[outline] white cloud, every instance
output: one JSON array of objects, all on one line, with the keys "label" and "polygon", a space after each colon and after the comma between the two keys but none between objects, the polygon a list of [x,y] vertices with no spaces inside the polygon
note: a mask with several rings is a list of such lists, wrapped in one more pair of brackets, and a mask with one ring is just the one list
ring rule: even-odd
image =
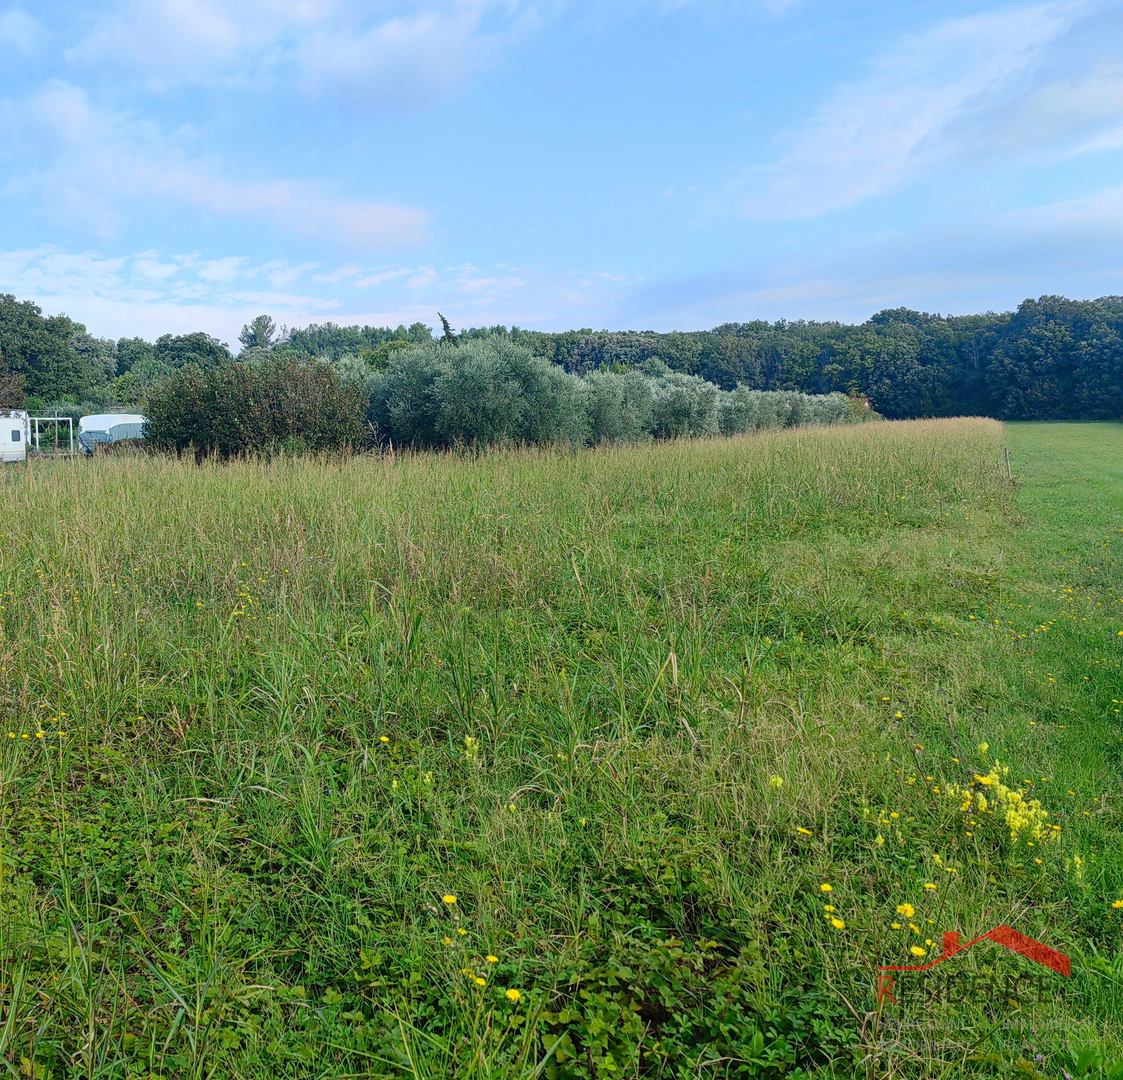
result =
[{"label": "white cloud", "polygon": [[197,276],[204,281],[228,283],[238,276],[243,265],[248,261],[245,257],[237,256],[233,256],[220,259],[203,262]]},{"label": "white cloud", "polygon": [[8,186],[15,193],[39,197],[55,216],[80,224],[101,236],[113,236],[127,211],[135,212],[137,199],[191,206],[208,213],[265,219],[289,233],[361,249],[384,249],[420,243],[428,232],[425,212],[400,205],[337,198],[316,184],[284,180],[252,181],[228,178],[217,161],[190,157],[178,141],[165,137],[157,126],[94,108],[83,90],[65,82],[55,82],[27,100],[0,102],[0,120],[17,135],[8,143],[15,170]]},{"label": "white cloud", "polygon": [[498,44],[498,37],[479,32],[487,4],[458,2],[441,11],[427,10],[408,17],[398,17],[358,30],[345,26],[327,27],[304,38],[295,53],[305,89],[315,95],[332,93],[361,108],[388,103],[419,108],[461,87],[469,75],[490,63]]},{"label": "white cloud", "polygon": [[296,81],[311,96],[334,95],[363,110],[391,106],[418,108],[458,88],[472,72],[490,63],[499,47],[536,23],[538,6],[533,0],[407,0],[403,3],[371,3],[360,0],[122,0],[98,18],[89,33],[67,53],[72,62],[128,64],[157,89],[183,83],[221,83],[264,87]]},{"label": "white cloud", "polygon": [[414,272],[407,268],[394,268],[392,269],[383,269],[364,276],[353,283],[355,288],[364,288],[373,286],[405,276],[410,275]]},{"label": "white cloud", "polygon": [[263,265],[261,270],[266,273],[267,279],[274,288],[282,288],[296,280],[308,270],[313,269],[320,264],[311,262],[293,266],[282,260],[276,260]]},{"label": "white cloud", "polygon": [[235,340],[241,326],[263,311],[292,326],[327,319],[343,324],[395,325],[420,321],[433,326],[439,308],[459,327],[502,323],[558,329],[585,324],[609,325],[611,309],[628,293],[631,283],[601,280],[591,284],[577,284],[590,277],[570,270],[526,267],[458,268],[452,278],[432,281],[420,294],[409,287],[404,274],[385,282],[375,301],[349,281],[320,295],[253,288],[251,284],[275,271],[277,260],[258,263],[238,254],[210,260],[191,252],[170,254],[150,250],[129,254],[106,255],[97,251],[70,252],[51,246],[0,253],[0,287],[41,304],[49,314],[62,311],[83,322],[98,336],[142,336],[151,340],[164,333],[180,333],[201,329],[227,340]]},{"label": "white cloud", "polygon": [[341,4],[326,0],[311,3],[304,0],[125,0],[102,9],[90,32],[67,53],[70,60],[128,65],[143,74],[157,87],[184,82],[207,82],[233,69],[240,69],[240,80],[245,81],[247,69],[259,66],[262,53],[272,51],[287,33],[298,32],[332,17]]},{"label": "white cloud", "polygon": [[1061,232],[1071,236],[1081,233],[1116,245],[1123,236],[1123,186],[1115,186],[1084,196],[1029,208],[1006,212],[999,220],[1005,226],[1030,235]]},{"label": "white cloud", "polygon": [[431,267],[421,267],[406,283],[407,287],[411,289],[419,289],[427,287],[436,283],[439,279],[439,275],[436,270]]},{"label": "white cloud", "polygon": [[363,272],[363,267],[354,265],[346,265],[335,270],[329,273],[314,275],[312,280],[317,283],[335,284],[345,280],[349,277],[355,277]]},{"label": "white cloud", "polygon": [[10,45],[22,52],[29,53],[35,48],[41,32],[40,23],[22,10],[13,9],[0,13],[0,45]]},{"label": "white cloud", "polygon": [[[867,77],[842,88],[826,101],[803,130],[786,135],[789,151],[762,175],[763,188],[742,203],[746,216],[764,219],[814,216],[890,190],[936,164],[947,164],[968,145],[989,155],[996,125],[1011,136],[1010,103],[1028,103],[1020,111],[1027,117],[1050,101],[1047,85],[1053,52],[1064,49],[1065,39],[1084,16],[1095,15],[1101,6],[1091,0],[1058,1],[947,20],[926,32],[904,38],[872,63]],[[1066,104],[1050,103],[1058,121],[1075,110],[1123,119],[1119,105],[1096,98],[1094,85],[1072,90]]]}]

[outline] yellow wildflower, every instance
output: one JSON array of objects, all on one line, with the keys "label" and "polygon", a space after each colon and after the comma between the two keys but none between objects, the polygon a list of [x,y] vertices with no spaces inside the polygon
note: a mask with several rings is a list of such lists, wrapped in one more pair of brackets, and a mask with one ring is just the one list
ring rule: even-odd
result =
[{"label": "yellow wildflower", "polygon": [[521,994],[519,990],[510,987],[505,993],[505,997],[510,1001],[514,1003],[520,1002]]},{"label": "yellow wildflower", "polygon": [[453,905],[457,903],[457,896],[449,894],[442,897],[443,902],[447,905]]},{"label": "yellow wildflower", "polygon": [[832,917],[830,920],[831,925],[836,929],[845,929],[845,925],[844,921],[836,917]]},{"label": "yellow wildflower", "polygon": [[926,956],[926,950],[918,946],[912,945],[909,950],[911,954],[917,957],[922,957]]},{"label": "yellow wildflower", "polygon": [[833,891],[833,886],[826,883],[820,884],[820,891],[825,893]]},{"label": "yellow wildflower", "polygon": [[910,919],[915,916],[915,908],[910,903],[902,903],[896,907],[896,912]]}]

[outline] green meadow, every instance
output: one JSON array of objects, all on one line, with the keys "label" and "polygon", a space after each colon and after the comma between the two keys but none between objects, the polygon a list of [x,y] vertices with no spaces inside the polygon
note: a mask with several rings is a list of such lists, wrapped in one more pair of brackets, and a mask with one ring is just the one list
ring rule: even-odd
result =
[{"label": "green meadow", "polygon": [[[7,468],[0,480],[0,1064],[10,1077],[157,1080],[378,1077],[451,1079],[1120,1077],[1123,1073],[1123,850],[1119,828],[1123,637],[1123,424],[1002,424],[982,419],[879,423],[579,451],[541,450],[188,464],[168,457],[108,457]],[[1003,923],[1071,958],[1067,977],[987,940],[925,972],[897,972],[888,995],[881,968],[938,960],[946,931],[966,942]]]}]

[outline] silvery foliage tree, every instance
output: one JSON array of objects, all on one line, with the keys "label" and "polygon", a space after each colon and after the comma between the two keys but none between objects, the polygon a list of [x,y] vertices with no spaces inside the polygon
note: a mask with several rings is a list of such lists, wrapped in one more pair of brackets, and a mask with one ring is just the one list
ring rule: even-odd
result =
[{"label": "silvery foliage tree", "polygon": [[623,373],[607,370],[591,372],[582,379],[585,384],[590,440],[595,444],[623,441],[632,442],[646,438],[649,434],[653,399],[651,380],[634,370]]},{"label": "silvery foliage tree", "polygon": [[733,391],[722,394],[719,406],[719,421],[722,434],[729,435],[746,433],[764,429],[809,424],[827,424],[847,422],[851,416],[846,396],[837,393],[826,395],[808,395],[793,391],[758,391],[739,384]]},{"label": "silvery foliage tree", "polygon": [[369,403],[367,418],[380,442],[422,448],[462,445],[592,444],[733,434],[798,424],[843,422],[851,416],[843,395],[810,396],[788,391],[760,392],[742,386],[728,393],[699,377],[673,371],[657,359],[646,361],[642,370],[601,369],[578,377],[504,336],[457,338],[389,352],[375,366],[369,355],[340,357],[333,365],[344,385],[361,385]]},{"label": "silvery foliage tree", "polygon": [[650,380],[653,398],[650,425],[651,433],[658,438],[704,437],[719,434],[718,401],[721,391],[717,386],[698,377],[675,372],[656,375]]},{"label": "silvery foliage tree", "polygon": [[372,372],[367,420],[381,442],[420,448],[439,446],[442,441],[437,429],[438,402],[435,391],[436,380],[442,372],[443,347],[424,346],[394,353],[386,370]]},{"label": "silvery foliage tree", "polygon": [[585,443],[587,428],[584,383],[552,363],[537,356],[523,346],[508,341],[467,341],[455,347],[444,347],[440,355],[445,364],[433,387],[438,405],[437,428],[447,443]]},{"label": "silvery foliage tree", "polygon": [[470,340],[429,345],[392,353],[386,371],[372,372],[367,384],[370,395],[369,420],[382,440],[401,445],[428,447],[462,444],[584,443],[587,437],[586,392],[584,382],[520,345],[504,340]]}]

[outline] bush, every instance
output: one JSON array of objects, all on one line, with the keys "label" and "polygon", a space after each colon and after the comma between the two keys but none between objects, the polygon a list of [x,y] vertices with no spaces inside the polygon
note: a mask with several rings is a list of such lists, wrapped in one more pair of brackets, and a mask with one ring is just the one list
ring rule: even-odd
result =
[{"label": "bush", "polygon": [[157,447],[182,452],[192,448],[199,456],[214,455],[222,458],[258,452],[349,449],[358,445],[363,437],[362,409],[365,398],[362,384],[344,382],[329,365],[282,355],[271,362],[254,367],[233,361],[204,371],[192,365],[181,372],[158,381],[145,395],[146,436]]},{"label": "bush", "polygon": [[702,437],[718,434],[718,396],[721,392],[717,386],[698,377],[675,372],[669,372],[651,379],[652,396],[651,433],[660,438]]},{"label": "bush", "polygon": [[376,374],[371,383],[372,397],[368,417],[382,440],[415,447],[437,447],[461,444],[584,443],[587,431],[584,383],[551,362],[535,356],[529,349],[506,340],[473,340],[456,345],[436,344],[390,353],[388,371]]},{"label": "bush", "polygon": [[369,401],[367,418],[382,443],[419,448],[437,448],[463,444],[600,444],[656,438],[705,437],[793,425],[846,422],[854,417],[845,395],[806,395],[792,391],[761,392],[741,386],[728,393],[699,377],[674,372],[658,359],[649,359],[641,369],[620,371],[605,367],[577,377],[509,337],[499,335],[390,350],[373,362],[373,353],[341,358],[334,363],[343,380],[362,385]]},{"label": "bush", "polygon": [[628,442],[638,441],[648,434],[651,417],[653,397],[650,381],[636,370],[622,374],[607,370],[598,370],[585,377],[589,431],[591,441],[595,444],[623,441]]}]

